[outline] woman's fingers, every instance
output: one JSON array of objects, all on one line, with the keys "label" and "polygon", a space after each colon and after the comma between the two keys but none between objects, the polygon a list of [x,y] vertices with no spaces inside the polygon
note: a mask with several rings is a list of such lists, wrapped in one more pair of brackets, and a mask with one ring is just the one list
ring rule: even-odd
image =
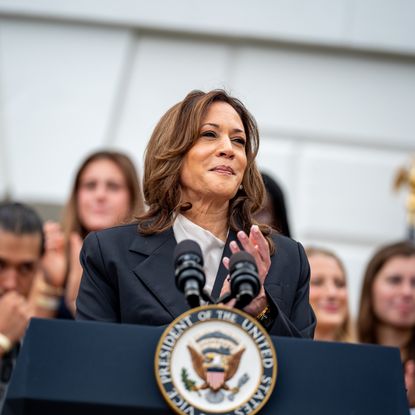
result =
[{"label": "woman's fingers", "polygon": [[229,265],[230,259],[227,257],[223,257],[223,258],[222,262],[226,269],[229,270]]},{"label": "woman's fingers", "polygon": [[233,254],[234,254],[240,251],[240,249],[236,241],[231,241],[229,247],[230,245],[230,249],[232,253]]},{"label": "woman's fingers", "polygon": [[260,274],[261,274],[260,270],[262,261],[262,259],[257,249],[250,238],[248,237],[244,231],[239,231],[237,235],[238,239],[240,242],[244,250],[249,253],[254,257],[256,263]]},{"label": "woman's fingers", "polygon": [[[253,256],[254,256],[256,262],[259,270],[259,275],[262,283],[260,292],[258,296],[246,307],[243,309],[249,314],[255,316],[262,310],[263,310],[267,302],[263,285],[269,266],[267,267],[264,265],[260,255],[257,251]],[[228,275],[223,284],[220,295],[221,296],[231,291],[230,280]],[[252,250],[254,252],[260,248],[251,244],[252,242],[247,242],[248,238],[245,233],[246,239],[242,237],[242,239],[246,242],[244,245],[241,240],[242,245],[246,251]],[[238,245],[234,240],[230,244],[231,251],[233,254],[240,251]],[[235,306],[236,302],[235,297],[222,306],[231,308]],[[226,269],[229,270],[229,266],[230,260],[228,257],[224,257],[222,262]],[[238,234],[238,240],[239,238],[239,232]]]},{"label": "woman's fingers", "polygon": [[[220,296],[221,297],[227,293],[231,291],[229,274],[228,274],[224,281],[221,291]],[[229,269],[229,259],[228,257],[224,257],[222,261],[226,269]],[[228,307],[232,307],[235,305],[235,301],[236,300],[232,299],[231,300],[226,303],[227,304],[222,304],[223,306]]]},{"label": "woman's fingers", "polygon": [[255,255],[255,249],[254,245],[247,235],[244,231],[239,231],[237,234],[238,239],[240,242],[244,250],[251,254],[251,255]]},{"label": "woman's fingers", "polygon": [[231,300],[224,304],[223,305],[223,306],[228,308],[232,308],[234,307],[236,303],[236,299],[231,299]]},{"label": "woman's fingers", "polygon": [[[230,284],[229,273],[226,277],[221,290],[220,296],[224,295],[226,293],[231,291],[230,288]],[[226,269],[229,270],[229,261],[230,261],[228,257],[223,257],[222,262]]]},{"label": "woman's fingers", "polygon": [[45,239],[45,247],[47,251],[50,250],[58,251],[64,249],[64,236],[60,224],[50,221],[46,221],[43,228],[44,229]]},{"label": "woman's fingers", "polygon": [[244,231],[239,231],[237,235],[240,242],[244,250],[251,254],[254,258],[256,262],[258,269],[259,276],[262,283],[263,283],[268,272],[271,263],[269,249],[268,244],[265,238],[262,234],[257,226],[253,225],[250,233],[249,238]]},{"label": "woman's fingers", "polygon": [[67,262],[65,250],[65,240],[60,224],[49,221],[44,224],[45,242],[45,253],[42,259],[42,266],[45,273],[45,279],[49,284],[60,287],[64,284],[65,276],[66,274]]},{"label": "woman's fingers", "polygon": [[252,243],[257,251],[261,257],[261,259],[265,261],[269,260],[270,255],[269,254],[269,248],[267,240],[265,238],[257,225],[253,225],[251,228],[250,236],[249,237]]},{"label": "woman's fingers", "polygon": [[228,279],[229,275],[225,280],[222,287],[220,295],[220,297],[225,294],[231,291],[229,277]]},{"label": "woman's fingers", "polygon": [[[243,231],[239,231],[237,234],[238,239],[245,250],[253,255],[254,255],[258,252],[266,258],[269,257],[269,249],[267,240],[259,229],[257,225],[253,225],[249,236]],[[238,244],[234,241],[230,242],[230,246],[232,253],[239,251]]]},{"label": "woman's fingers", "polygon": [[46,221],[43,226],[44,234],[45,232],[46,237],[50,234],[54,232],[61,227],[59,225],[57,222],[50,221]]}]

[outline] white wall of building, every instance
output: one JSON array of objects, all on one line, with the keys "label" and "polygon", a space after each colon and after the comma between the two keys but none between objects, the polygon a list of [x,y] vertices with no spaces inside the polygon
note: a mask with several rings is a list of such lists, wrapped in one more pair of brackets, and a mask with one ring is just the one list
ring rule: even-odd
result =
[{"label": "white wall of building", "polygon": [[64,203],[79,162],[91,151],[106,146],[124,150],[141,166],[144,148],[154,125],[163,113],[192,89],[225,88],[244,102],[258,120],[262,138],[259,165],[280,181],[286,193],[294,237],[305,244],[313,243],[335,249],[345,261],[349,274],[353,313],[356,309],[364,265],[375,247],[406,236],[404,196],[392,193],[393,176],[399,167],[408,163],[415,150],[415,2],[408,0],[316,0],[267,0],[259,3],[245,0],[199,2],[195,0],[138,2],[134,0],[74,0],[63,2],[48,0],[0,0],[0,199],[7,193],[12,197],[29,202]]}]

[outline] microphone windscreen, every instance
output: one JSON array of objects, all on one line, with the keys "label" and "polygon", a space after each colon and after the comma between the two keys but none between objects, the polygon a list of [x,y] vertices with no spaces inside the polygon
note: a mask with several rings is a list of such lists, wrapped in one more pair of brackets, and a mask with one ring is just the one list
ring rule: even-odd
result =
[{"label": "microphone windscreen", "polygon": [[175,248],[173,257],[174,259],[175,264],[177,261],[182,255],[187,254],[194,254],[201,258],[200,259],[203,266],[203,258],[201,249],[198,243],[193,240],[187,239],[186,239],[177,244]]},{"label": "microphone windscreen", "polygon": [[254,265],[256,270],[256,264],[255,260],[251,254],[246,251],[239,251],[231,256],[229,266],[230,273],[238,262],[248,262]]}]

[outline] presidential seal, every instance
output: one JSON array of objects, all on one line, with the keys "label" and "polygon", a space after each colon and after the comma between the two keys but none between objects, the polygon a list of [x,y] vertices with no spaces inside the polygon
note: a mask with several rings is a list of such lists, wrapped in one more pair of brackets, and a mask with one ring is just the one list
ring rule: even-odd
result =
[{"label": "presidential seal", "polygon": [[172,409],[179,414],[203,415],[214,414],[229,414],[240,415],[257,413],[265,404],[270,397],[276,381],[277,365],[276,354],[271,340],[264,328],[252,317],[241,311],[214,305],[197,307],[183,314],[170,324],[163,334],[158,344],[155,356],[155,373],[158,385],[164,398]]}]

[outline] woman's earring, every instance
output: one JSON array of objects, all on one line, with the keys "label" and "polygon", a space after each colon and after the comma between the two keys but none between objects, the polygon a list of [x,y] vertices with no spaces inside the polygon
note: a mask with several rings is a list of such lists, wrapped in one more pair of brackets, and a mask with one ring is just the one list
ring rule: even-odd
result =
[{"label": "woman's earring", "polygon": [[243,190],[243,186],[242,183],[239,187],[239,190]]}]

